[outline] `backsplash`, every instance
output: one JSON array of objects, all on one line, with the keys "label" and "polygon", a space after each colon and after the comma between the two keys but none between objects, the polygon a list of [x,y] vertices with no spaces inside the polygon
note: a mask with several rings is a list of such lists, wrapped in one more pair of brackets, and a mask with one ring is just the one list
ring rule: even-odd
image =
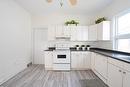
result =
[{"label": "backsplash", "polygon": [[[75,47],[75,45],[90,45],[91,47],[95,47],[96,46],[94,42],[83,42],[77,41],[79,42],[73,41],[64,41],[64,43],[69,43],[70,45],[70,47]],[[47,45],[47,47],[55,47],[55,44],[61,42],[59,41],[49,41]]]},{"label": "backsplash", "polygon": [[113,50],[113,42],[111,41],[97,41],[95,42],[94,43],[95,47],[107,49]]}]

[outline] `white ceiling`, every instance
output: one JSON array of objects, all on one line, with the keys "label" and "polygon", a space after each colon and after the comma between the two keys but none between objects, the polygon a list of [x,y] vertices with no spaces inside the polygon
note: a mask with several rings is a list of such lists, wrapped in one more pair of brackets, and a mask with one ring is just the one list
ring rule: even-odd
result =
[{"label": "white ceiling", "polygon": [[59,0],[53,0],[53,2],[51,3],[47,3],[46,0],[14,0],[18,3],[32,14],[36,15],[47,14],[57,13],[72,14],[94,14],[100,11],[101,10],[102,10],[106,7],[111,3],[112,3],[113,0],[77,0],[77,5],[73,6],[71,6],[68,0],[63,0],[64,2],[64,3],[63,7],[60,7]]}]

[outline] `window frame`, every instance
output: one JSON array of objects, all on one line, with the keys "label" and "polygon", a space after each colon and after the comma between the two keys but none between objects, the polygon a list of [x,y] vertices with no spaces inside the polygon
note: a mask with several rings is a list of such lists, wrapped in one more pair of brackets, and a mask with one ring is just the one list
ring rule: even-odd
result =
[{"label": "window frame", "polygon": [[117,15],[113,18],[113,39],[114,37],[113,42],[113,48],[114,50],[118,50],[118,40],[121,39],[130,39],[130,34],[124,34],[118,35],[118,18],[122,16],[128,14],[126,13],[130,13],[130,9],[127,10]]}]

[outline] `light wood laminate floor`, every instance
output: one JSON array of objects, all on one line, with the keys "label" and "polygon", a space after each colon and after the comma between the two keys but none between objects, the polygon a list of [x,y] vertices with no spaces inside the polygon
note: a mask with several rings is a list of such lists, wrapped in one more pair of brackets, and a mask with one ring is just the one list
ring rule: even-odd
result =
[{"label": "light wood laminate floor", "polygon": [[[12,78],[8,81],[1,85],[0,87],[83,87],[83,84],[82,86],[81,81],[84,81],[88,79],[98,79],[98,78],[91,70],[77,71],[70,71],[66,72],[60,71],[49,71],[45,70],[44,65],[33,65],[29,67],[23,71]],[[105,87],[107,86],[102,86]]]}]

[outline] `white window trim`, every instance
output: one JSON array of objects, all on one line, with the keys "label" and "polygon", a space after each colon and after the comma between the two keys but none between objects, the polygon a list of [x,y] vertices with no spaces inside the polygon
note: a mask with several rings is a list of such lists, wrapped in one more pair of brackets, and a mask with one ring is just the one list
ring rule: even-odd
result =
[{"label": "white window trim", "polygon": [[118,24],[117,26],[118,22],[117,19],[122,16],[128,13],[130,13],[130,9],[129,9],[125,11],[124,11],[117,15],[113,18],[113,48],[114,50],[118,50],[118,45],[117,40],[120,39],[130,39],[130,34],[126,34],[120,35],[117,34],[118,30]]}]

